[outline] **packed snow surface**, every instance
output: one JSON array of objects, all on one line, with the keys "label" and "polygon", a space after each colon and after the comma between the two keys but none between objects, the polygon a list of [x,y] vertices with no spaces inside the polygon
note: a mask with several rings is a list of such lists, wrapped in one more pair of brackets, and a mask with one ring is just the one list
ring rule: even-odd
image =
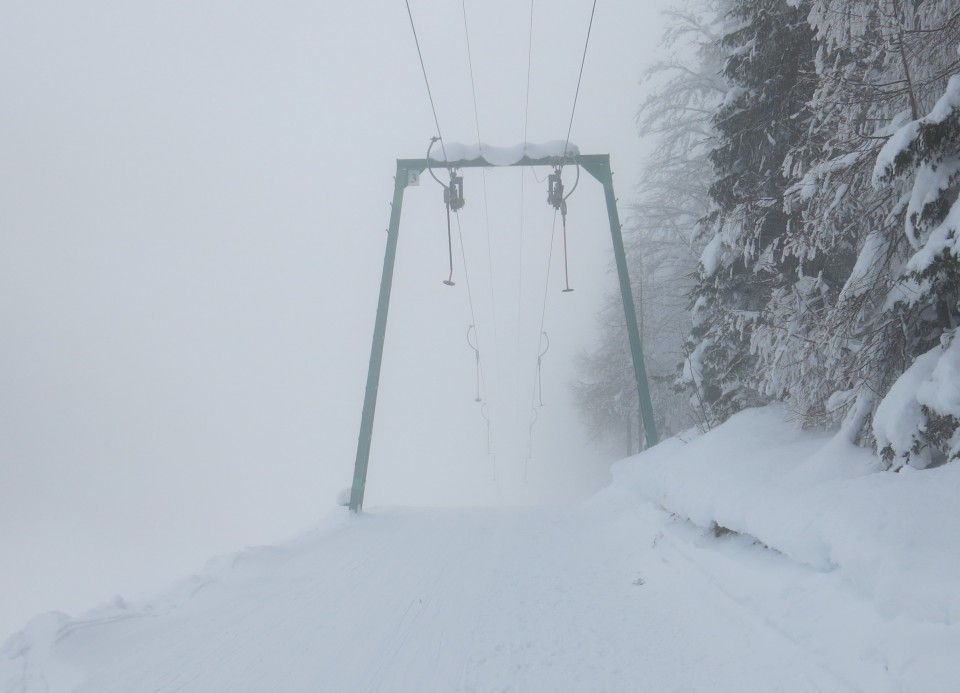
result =
[{"label": "packed snow surface", "polygon": [[341,512],[284,546],[257,548],[216,560],[200,574],[144,603],[117,602],[76,618],[54,613],[39,617],[0,647],[0,691],[6,693],[67,692],[457,691],[711,691],[947,692],[957,690],[960,672],[957,598],[951,593],[960,579],[960,522],[954,509],[960,486],[960,465],[906,473],[878,472],[874,456],[829,436],[798,431],[782,409],[748,410],[703,437],[671,440],[616,465],[613,484],[594,499],[573,508],[375,509],[354,517]]},{"label": "packed snow surface", "polygon": [[482,159],[493,166],[509,166],[517,163],[525,157],[532,159],[562,159],[580,154],[579,147],[564,140],[554,140],[540,144],[527,142],[508,147],[498,147],[486,144],[441,143],[434,146],[430,154],[430,159],[440,162],[471,161]]},{"label": "packed snow surface", "polygon": [[870,598],[878,612],[889,618],[902,618],[960,628],[960,515],[954,510],[960,487],[960,464],[951,464],[921,472],[908,468],[898,472],[882,472],[877,457],[839,437],[813,434],[795,428],[781,409],[772,407],[741,413],[715,432],[683,444],[675,438],[650,451],[635,464],[620,464],[615,471],[619,483],[629,485],[637,494],[702,527],[718,526],[751,536],[800,564],[822,572],[834,572]]}]

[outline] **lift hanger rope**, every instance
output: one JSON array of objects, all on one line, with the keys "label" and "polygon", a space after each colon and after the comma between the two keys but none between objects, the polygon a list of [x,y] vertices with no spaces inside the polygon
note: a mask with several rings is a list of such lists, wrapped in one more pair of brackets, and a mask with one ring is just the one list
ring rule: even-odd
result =
[{"label": "lift hanger rope", "polygon": [[475,353],[476,371],[476,393],[475,402],[479,403],[482,402],[480,389],[481,379],[480,375],[481,371],[480,366],[480,352],[478,346],[471,341],[470,336],[472,331],[476,335],[475,325],[471,324],[467,329],[466,338],[468,344]]},{"label": "lift hanger rope", "polygon": [[480,412],[483,419],[485,420],[487,429],[487,454],[492,456],[493,452],[491,430],[491,422],[488,413],[488,407],[485,401],[481,406]]},{"label": "lift hanger rope", "polygon": [[532,432],[539,416],[536,408],[532,406],[531,411],[532,416],[528,428],[528,445],[527,454],[524,462],[523,477],[524,484],[528,482],[528,472],[529,464],[533,456],[533,442]]},{"label": "lift hanger rope", "polygon": [[537,376],[539,399],[539,406],[542,407],[544,406],[542,394],[542,374],[541,370],[542,366],[542,360],[546,353],[548,352],[550,344],[549,338],[546,332],[542,330],[541,334],[542,338],[541,345],[545,339],[546,343],[543,348],[539,353],[537,361]]}]

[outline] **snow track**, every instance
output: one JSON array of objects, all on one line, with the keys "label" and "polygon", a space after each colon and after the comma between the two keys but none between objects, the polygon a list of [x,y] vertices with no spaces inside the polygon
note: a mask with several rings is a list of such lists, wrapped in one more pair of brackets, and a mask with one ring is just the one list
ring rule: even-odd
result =
[{"label": "snow track", "polygon": [[[0,654],[0,692],[75,691],[88,693],[322,691],[484,691],[877,691],[879,666],[845,671],[781,625],[762,595],[792,591],[791,600],[809,607],[837,590],[784,558],[731,539],[714,539],[650,506],[629,502],[612,489],[585,506],[569,509],[382,510],[333,521],[335,526],[303,536],[285,547],[256,549],[214,562],[204,575],[141,607],[114,606],[82,619],[39,620],[9,641]],[[760,603],[743,598],[737,589],[760,595]]]}]

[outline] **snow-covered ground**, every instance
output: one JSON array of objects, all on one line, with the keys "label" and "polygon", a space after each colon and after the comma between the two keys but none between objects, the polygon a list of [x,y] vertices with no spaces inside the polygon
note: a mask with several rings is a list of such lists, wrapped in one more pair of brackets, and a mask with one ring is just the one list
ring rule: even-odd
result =
[{"label": "snow-covered ground", "polygon": [[[686,443],[676,438],[616,466],[613,484],[590,501],[571,508],[371,509],[357,517],[339,513],[285,546],[256,548],[211,562],[200,574],[143,603],[114,603],[77,618],[52,613],[37,618],[0,648],[0,692],[71,691],[133,693],[144,691],[711,691],[956,691],[960,680],[960,608],[951,588],[960,584],[960,523],[955,512],[960,473],[950,465],[926,471],[878,472],[871,456],[836,439],[796,430],[781,409],[744,412],[717,430]],[[711,530],[713,523],[742,534]]]}]

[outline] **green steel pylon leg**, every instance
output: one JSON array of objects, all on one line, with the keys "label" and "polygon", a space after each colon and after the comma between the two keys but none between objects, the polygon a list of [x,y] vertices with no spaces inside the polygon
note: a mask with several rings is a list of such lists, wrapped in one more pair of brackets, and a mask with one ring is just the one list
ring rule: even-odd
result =
[{"label": "green steel pylon leg", "polygon": [[362,507],[372,438],[373,424],[376,405],[384,346],[386,326],[398,238],[402,202],[408,175],[407,170],[398,165],[395,181],[395,187],[386,248],[366,387],[349,509],[354,512],[359,512]]},{"label": "green steel pylon leg", "polygon": [[639,399],[641,419],[647,448],[660,442],[654,419],[652,405],[632,291],[613,186],[611,170],[608,157],[605,163],[584,164],[584,168],[603,185],[604,190],[616,264],[626,321]]}]

